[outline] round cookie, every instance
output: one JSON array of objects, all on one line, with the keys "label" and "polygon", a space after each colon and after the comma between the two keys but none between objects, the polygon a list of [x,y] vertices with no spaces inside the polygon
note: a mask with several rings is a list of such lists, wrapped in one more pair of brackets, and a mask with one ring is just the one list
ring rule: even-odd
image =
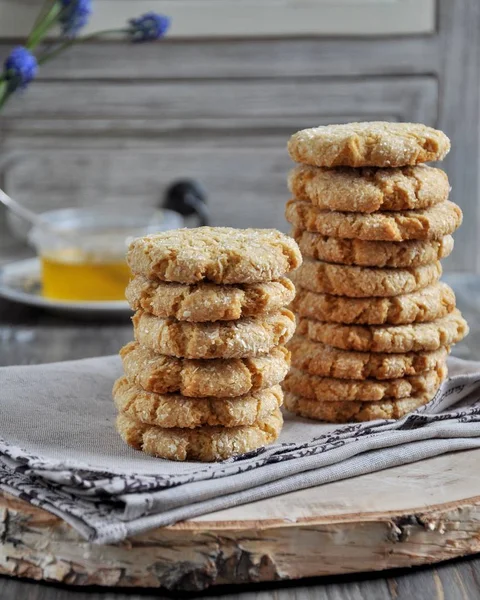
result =
[{"label": "round cookie", "polygon": [[294,282],[300,287],[313,292],[345,296],[354,298],[387,297],[410,293],[430,285],[435,282],[441,277],[442,269],[440,262],[404,269],[390,269],[339,265],[306,259],[300,269],[295,273]]},{"label": "round cookie", "polygon": [[315,376],[293,368],[287,376],[283,384],[285,390],[300,396],[322,402],[355,401],[378,401],[388,398],[405,398],[435,391],[447,375],[447,369],[445,363],[434,370],[421,374],[403,378],[380,381],[373,379],[358,380],[348,379],[340,379]]},{"label": "round cookie", "polygon": [[167,429],[143,424],[122,414],[118,415],[116,422],[117,431],[127,444],[150,455],[170,460],[194,460],[208,462],[219,461],[255,450],[273,442],[279,437],[283,422],[281,411],[277,409],[269,416],[253,425],[228,428],[216,426],[207,426],[194,429],[171,428]]},{"label": "round cookie", "polygon": [[325,377],[362,380],[369,378],[381,380],[394,379],[421,374],[431,370],[435,370],[445,363],[449,352],[449,347],[442,347],[437,350],[429,352],[412,352],[404,354],[377,353],[349,351],[336,348],[297,335],[290,341],[288,346],[292,354],[292,366],[310,374]]},{"label": "round cookie", "polygon": [[295,289],[291,281],[287,278],[265,283],[230,285],[218,285],[211,283],[201,283],[190,285],[154,280],[138,275],[131,280],[126,289],[126,298],[133,310],[142,309],[156,316],[164,318],[173,317],[180,321],[201,322],[225,321],[261,315],[276,311],[289,304],[295,296]]},{"label": "round cookie", "polygon": [[115,382],[113,389],[113,396],[115,404],[119,412],[135,420],[148,425],[153,425],[164,428],[195,428],[208,425],[213,426],[234,427],[254,424],[258,421],[262,421],[283,404],[283,393],[279,385],[247,395],[235,398],[189,398],[176,394],[158,394],[146,391],[129,382],[125,376]]},{"label": "round cookie", "polygon": [[286,219],[296,228],[318,233],[325,236],[338,238],[357,239],[367,241],[380,241],[399,242],[411,240],[437,240],[454,232],[462,224],[462,211],[457,205],[449,201],[443,202],[426,209],[415,211],[364,213],[350,213],[330,211],[323,211],[314,206],[310,202],[300,201],[292,199],[287,202],[286,209]]},{"label": "round cookie", "polygon": [[434,393],[400,399],[387,399],[376,402],[364,402],[358,401],[348,402],[320,402],[289,393],[285,395],[285,408],[293,413],[306,418],[334,423],[360,422],[381,419],[398,419],[426,404],[435,396],[436,390]]},{"label": "round cookie", "polygon": [[302,130],[292,135],[288,143],[288,151],[292,159],[297,162],[322,167],[336,167],[340,166],[359,167],[371,166],[378,167],[398,167],[433,161],[442,160],[450,150],[450,141],[444,133],[422,124],[412,123],[380,122],[354,122],[346,124],[335,124]]},{"label": "round cookie", "polygon": [[295,228],[292,234],[298,243],[303,256],[315,259],[333,263],[371,267],[391,267],[396,268],[415,267],[433,263],[450,255],[454,246],[454,241],[451,235],[444,236],[438,240],[421,241],[389,242],[367,241],[355,239],[344,239],[325,236]]},{"label": "round cookie", "polygon": [[424,165],[385,169],[371,168],[354,169],[349,167],[330,169],[305,165],[299,165],[290,172],[288,180],[289,189],[297,200],[310,201],[313,205],[322,210],[369,213],[377,211],[395,211],[424,209],[448,199],[450,188],[447,175],[444,171]]},{"label": "round cookie", "polygon": [[135,339],[142,345],[157,353],[180,358],[197,359],[205,359],[222,358],[226,359],[251,357],[270,352],[273,347],[286,343],[293,335],[295,328],[295,317],[287,308],[264,316],[233,321],[210,323],[191,323],[178,321],[174,319],[162,319],[139,310],[133,317]]},{"label": "round cookie", "polygon": [[275,347],[266,355],[248,358],[224,360],[220,359],[204,360],[179,359],[171,356],[159,355],[135,342],[131,342],[120,350],[125,374],[130,382],[147,391],[159,394],[178,393],[187,397],[238,397],[279,384],[288,373],[290,361],[290,352],[283,346]]},{"label": "round cookie", "polygon": [[443,347],[450,346],[458,342],[468,334],[469,329],[459,310],[455,309],[445,317],[432,322],[403,325],[385,325],[381,326],[345,325],[317,321],[301,318],[296,331],[301,335],[306,336],[310,339],[342,349],[363,352],[375,352],[398,353],[433,351]]},{"label": "round cookie", "polygon": [[348,324],[401,324],[432,321],[445,316],[454,310],[456,301],[454,292],[447,284],[440,281],[417,291],[392,297],[382,298],[352,298],[329,294],[312,292],[299,288],[292,307],[296,314],[303,317],[324,321]]},{"label": "round cookie", "polygon": [[130,245],[127,254],[127,261],[133,273],[164,281],[192,284],[204,281],[210,281],[218,284],[259,283],[275,280],[299,266],[302,260],[298,247],[293,239],[274,229],[237,229],[225,227],[202,227],[190,229],[183,228],[150,235],[134,240]]}]

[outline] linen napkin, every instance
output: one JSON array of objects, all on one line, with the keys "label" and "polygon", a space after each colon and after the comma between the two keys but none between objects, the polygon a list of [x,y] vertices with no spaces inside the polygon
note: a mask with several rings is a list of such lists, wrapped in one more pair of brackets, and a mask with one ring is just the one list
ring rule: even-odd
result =
[{"label": "linen napkin", "polygon": [[126,446],[114,429],[116,412],[111,397],[112,382],[123,372],[118,356],[105,357],[33,366],[3,367],[0,373],[0,488],[63,518],[87,539],[96,543],[115,543],[135,534],[203,514],[297,490],[420,460],[448,452],[480,447],[480,363],[449,358],[450,376],[430,403],[398,421],[382,420],[357,424],[331,425],[310,421],[285,413],[284,429],[277,443],[220,463],[176,462],[149,457]]}]

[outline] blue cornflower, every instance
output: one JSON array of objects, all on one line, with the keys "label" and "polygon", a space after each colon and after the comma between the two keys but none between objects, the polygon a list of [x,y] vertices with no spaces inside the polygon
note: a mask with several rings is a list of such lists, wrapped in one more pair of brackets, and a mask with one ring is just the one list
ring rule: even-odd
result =
[{"label": "blue cornflower", "polygon": [[18,89],[25,89],[31,81],[35,78],[37,70],[37,61],[34,55],[26,48],[22,46],[19,46],[14,48],[4,62],[4,74],[10,90],[12,92]]},{"label": "blue cornflower", "polygon": [[92,12],[92,4],[91,0],[61,0],[61,2],[63,9],[60,15],[59,20],[62,26],[62,33],[64,36],[72,38],[76,36],[80,29],[86,25]]},{"label": "blue cornflower", "polygon": [[165,35],[170,25],[170,18],[153,12],[149,12],[137,18],[129,19],[130,28],[129,31],[133,42],[146,42],[158,40]]}]

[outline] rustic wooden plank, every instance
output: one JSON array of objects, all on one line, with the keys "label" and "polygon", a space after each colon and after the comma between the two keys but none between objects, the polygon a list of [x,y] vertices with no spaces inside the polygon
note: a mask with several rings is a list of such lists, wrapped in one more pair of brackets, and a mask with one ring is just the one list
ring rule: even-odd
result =
[{"label": "rustic wooden plank", "polygon": [[478,241],[478,228],[480,224],[480,213],[478,200],[480,188],[479,169],[479,152],[480,144],[478,127],[472,127],[471,123],[478,123],[480,114],[480,13],[477,0],[460,0],[454,3],[446,1],[441,2],[439,8],[439,47],[442,66],[440,76],[439,117],[438,124],[452,140],[452,150],[443,164],[449,175],[452,187],[452,199],[462,207],[466,217],[459,233],[456,238],[456,251],[444,262],[447,269],[480,271],[480,249]]},{"label": "rustic wooden plank", "polygon": [[[437,36],[420,36],[408,38],[380,38],[376,39],[326,38],[260,40],[216,40],[164,41],[160,44],[131,45],[113,42],[91,43],[75,46],[42,67],[38,79],[94,79],[105,80],[130,78],[141,79],[157,79],[252,78],[341,76],[404,75],[434,73],[440,69],[440,59]],[[0,57],[5,57],[11,48],[11,42],[0,41]]]},{"label": "rustic wooden plank", "polygon": [[[66,118],[18,119],[0,120],[0,132],[3,136],[3,144],[0,140],[0,173],[7,171],[11,164],[21,160],[24,149],[44,147],[44,143],[57,148],[82,148],[93,146],[98,149],[115,149],[154,148],[156,144],[168,141],[169,147],[180,147],[188,141],[188,146],[219,148],[232,145],[253,150],[262,147],[270,147],[282,134],[285,140],[299,128],[312,126],[311,117],[298,115],[282,117],[263,117],[259,120],[253,117],[225,118],[155,119],[126,119],[118,120],[105,118],[97,119],[70,119]],[[348,122],[367,118],[372,114],[366,111],[346,113],[335,116],[336,122]],[[320,115],[314,122],[319,125],[332,123],[332,116]],[[398,121],[401,115],[388,113],[381,113],[383,120]]]},{"label": "rustic wooden plank", "polygon": [[169,184],[179,178],[191,178],[200,182],[206,189],[213,223],[220,225],[276,227],[286,230],[288,225],[284,219],[284,206],[288,196],[285,177],[292,164],[284,148],[285,138],[278,137],[273,147],[253,151],[227,147],[219,155],[218,150],[170,148],[165,144],[153,150],[114,151],[110,153],[92,150],[56,150],[49,146],[49,152],[31,152],[6,174],[6,189],[23,203],[39,211],[68,206],[85,206],[103,203],[116,208],[130,205],[132,201],[143,206],[159,206]]},{"label": "rustic wooden plank", "polygon": [[[480,565],[480,560],[467,559],[427,569],[407,570],[396,571],[387,579],[367,575],[351,577],[312,579],[302,582],[278,583],[260,587],[252,585],[221,587],[203,598],[218,598],[232,600],[410,600],[421,597],[430,600],[477,600],[480,589],[473,575]],[[100,592],[94,589],[86,591],[73,590],[65,586],[57,587],[42,585],[27,581],[19,581],[4,577],[0,579],[0,594],[2,598],[29,600],[149,600],[170,599],[173,595],[155,592],[138,594],[134,593]]]},{"label": "rustic wooden plank", "polygon": [[313,124],[320,116],[328,116],[333,120],[338,116],[366,111],[371,115],[388,113],[406,116],[414,120],[422,120],[428,124],[435,122],[437,115],[437,82],[433,76],[405,77],[370,78],[306,79],[288,80],[198,81],[193,89],[191,82],[110,82],[105,84],[90,81],[38,82],[31,92],[8,106],[5,113],[7,132],[10,119],[74,118],[123,120],[128,119],[156,120],[209,118],[213,119],[256,118],[260,127],[262,118],[301,116],[304,120],[309,115]]},{"label": "rustic wooden plank", "polygon": [[[245,0],[240,4],[234,0],[224,0],[220,3],[214,0],[138,0],[120,3],[116,0],[101,0],[96,3],[95,10],[84,30],[87,33],[112,28],[123,28],[130,17],[152,10],[168,15],[173,19],[169,37],[215,37],[236,36],[243,37],[293,35],[356,35],[360,36],[432,33],[435,28],[435,0],[358,0],[353,4],[345,0],[305,0],[300,4],[294,0],[280,2]],[[38,12],[38,6],[16,0],[0,0],[0,35],[4,37],[19,37],[27,34]]]},{"label": "rustic wooden plank", "polygon": [[479,597],[480,591],[479,581],[474,577],[480,563],[478,557],[461,560],[442,564],[430,569],[423,569],[408,573],[404,572],[391,574],[393,576],[387,580],[392,591],[392,599],[399,600],[418,597],[439,600],[474,600]]},{"label": "rustic wooden plank", "polygon": [[[0,352],[0,366],[5,366],[19,364],[36,364],[40,362],[56,362],[69,359],[77,359],[102,355],[116,354],[122,346],[132,339],[131,325],[127,318],[115,321],[90,321],[82,327],[78,327],[78,319],[69,321],[52,316],[42,319],[42,325],[0,325],[0,341],[3,346],[8,346],[8,352]],[[11,319],[24,318],[30,314],[38,320],[39,312],[32,309],[17,311],[15,316],[16,308],[12,308],[2,301],[1,308],[11,315]],[[65,351],[70,347],[72,351]],[[55,333],[51,330],[56,327]]]}]

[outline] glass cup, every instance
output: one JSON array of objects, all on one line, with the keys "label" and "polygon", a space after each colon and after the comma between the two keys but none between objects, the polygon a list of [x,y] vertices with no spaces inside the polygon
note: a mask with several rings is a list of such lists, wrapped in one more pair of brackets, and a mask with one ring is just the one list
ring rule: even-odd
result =
[{"label": "glass cup", "polygon": [[70,208],[46,212],[41,215],[47,226],[34,226],[29,233],[29,240],[37,250],[41,263],[42,288],[44,297],[54,300],[67,301],[117,301],[125,299],[125,288],[129,281],[130,273],[125,260],[125,254],[129,243],[132,239],[151,233],[183,227],[183,219],[178,213],[168,210],[110,208],[100,207],[98,208]]}]

